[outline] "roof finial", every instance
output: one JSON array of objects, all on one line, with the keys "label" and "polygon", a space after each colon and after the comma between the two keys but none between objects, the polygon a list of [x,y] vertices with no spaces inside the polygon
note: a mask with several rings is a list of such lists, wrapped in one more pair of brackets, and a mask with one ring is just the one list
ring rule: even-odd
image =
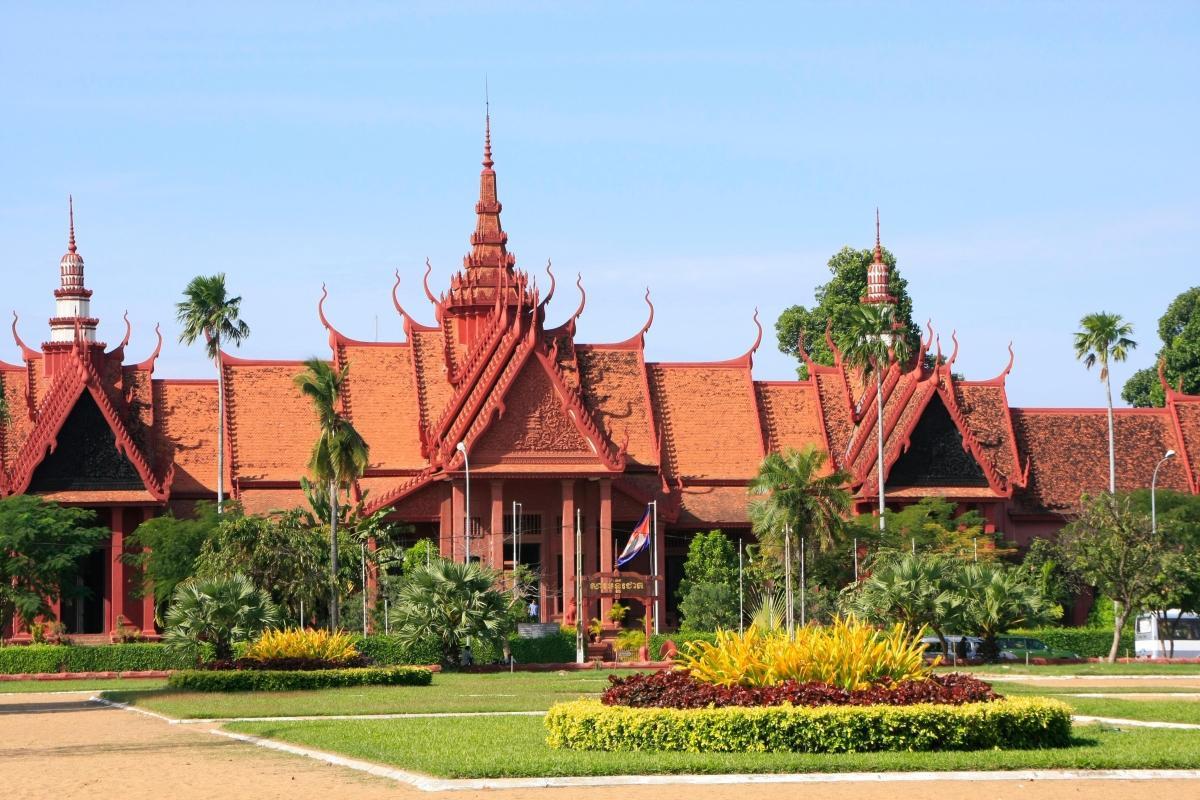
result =
[{"label": "roof finial", "polygon": [[490,170],[494,164],[492,159],[490,135],[490,100],[488,82],[485,74],[485,137],[484,156],[482,164],[485,168]]},{"label": "roof finial", "polygon": [[69,193],[69,242],[68,249],[70,253],[76,253],[77,249],[76,247],[74,227],[73,216],[73,196]]},{"label": "roof finial", "polygon": [[877,205],[876,210],[876,240],[874,254],[875,263],[882,263],[882,254],[880,228],[880,218],[879,209]]},{"label": "roof finial", "polygon": [[876,241],[872,261],[867,270],[867,291],[861,301],[870,304],[895,304],[897,300],[889,294],[889,269],[884,261],[881,242],[879,209],[876,207]]}]

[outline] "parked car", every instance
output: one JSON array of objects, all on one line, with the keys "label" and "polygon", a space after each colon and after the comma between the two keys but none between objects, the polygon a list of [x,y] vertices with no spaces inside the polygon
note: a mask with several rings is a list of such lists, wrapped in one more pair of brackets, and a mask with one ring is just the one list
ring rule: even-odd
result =
[{"label": "parked car", "polygon": [[981,660],[981,649],[983,642],[982,638],[948,634],[945,638],[951,652],[945,652],[938,637],[930,636],[923,637],[922,642],[927,646],[924,655],[929,662],[940,656],[943,664],[950,665]]},{"label": "parked car", "polygon": [[1023,661],[1027,659],[1080,659],[1079,654],[1066,650],[1052,648],[1044,642],[1033,637],[1017,636],[998,636],[997,641],[1000,659],[1010,661]]}]

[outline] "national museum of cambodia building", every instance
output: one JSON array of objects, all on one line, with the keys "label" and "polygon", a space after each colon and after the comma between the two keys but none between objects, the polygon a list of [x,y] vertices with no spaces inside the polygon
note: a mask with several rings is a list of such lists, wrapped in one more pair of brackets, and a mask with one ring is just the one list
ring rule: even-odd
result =
[{"label": "national museum of cambodia building", "polygon": [[[519,560],[542,568],[542,617],[572,618],[576,510],[580,511],[584,573],[612,572],[618,548],[654,500],[660,539],[657,573],[676,586],[690,533],[714,528],[748,536],[747,484],[767,452],[816,445],[851,476],[857,509],[868,514],[877,503],[875,386],[862,392],[846,367],[810,364],[806,381],[755,381],[751,369],[759,338],[742,356],[705,363],[647,362],[643,345],[654,317],[647,293],[648,319],[623,342],[582,343],[574,336],[586,295],[569,315],[548,313],[557,292],[552,275],[544,295],[506,249],[489,140],[485,149],[471,250],[443,293],[426,288],[430,310],[395,308],[404,320],[404,342],[363,342],[346,337],[317,306],[335,364],[349,366],[344,409],[370,446],[370,467],[353,489],[370,510],[385,509],[455,558],[463,558],[465,518],[470,518],[472,555],[499,568],[512,560],[513,503],[522,532]],[[128,335],[111,350],[99,341],[72,223],[47,342],[31,348],[13,323],[18,363],[0,362],[0,383],[10,414],[0,426],[0,496],[23,493],[94,510],[111,531],[111,546],[99,550],[82,574],[94,597],[58,611],[70,632],[107,634],[118,617],[154,634],[152,606],[138,594],[133,571],[121,562],[125,536],[144,520],[170,509],[185,515],[196,500],[215,498],[217,380],[154,378],[160,347],[140,361],[127,358]],[[1085,492],[1107,488],[1107,428],[1104,408],[1011,408],[1004,387],[1013,359],[994,377],[971,381],[952,376],[958,345],[938,367],[891,368],[883,382],[887,502],[894,507],[934,494],[981,512],[990,526],[1020,544],[1057,532]],[[302,363],[221,355],[227,432],[224,485],[249,513],[303,505],[300,483],[317,430],[311,406],[292,386]],[[1166,388],[1165,408],[1115,410],[1118,489],[1148,487],[1154,467],[1168,449],[1179,454],[1160,470],[1159,487],[1200,492],[1200,399]],[[628,569],[652,572],[644,553]],[[465,465],[470,467],[470,510],[465,505]]]}]

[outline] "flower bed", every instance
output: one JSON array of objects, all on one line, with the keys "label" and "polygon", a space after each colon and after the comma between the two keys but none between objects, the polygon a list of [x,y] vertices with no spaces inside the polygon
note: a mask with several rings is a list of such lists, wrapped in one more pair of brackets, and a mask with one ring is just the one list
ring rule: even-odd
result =
[{"label": "flower bed", "polygon": [[789,705],[751,708],[737,707],[693,709],[610,707],[592,699],[554,705],[545,718],[550,747],[602,751],[755,752],[858,752],[892,750],[911,751],[1057,747],[1069,745],[1071,727],[1070,708],[1062,702],[1043,698],[1017,698],[959,705],[848,706],[797,707]]},{"label": "flower bed", "polygon": [[819,682],[800,682],[790,680],[762,687],[726,686],[704,682],[681,670],[627,676],[609,676],[611,686],[601,695],[603,705],[649,708],[689,709],[736,706],[742,707],[790,705],[813,707],[823,706],[912,705],[919,703],[949,705],[994,701],[1002,698],[985,682],[961,673],[934,675],[924,679],[902,681],[895,684],[881,684],[862,689],[847,690]]},{"label": "flower bed", "polygon": [[350,686],[383,685],[425,686],[431,684],[432,672],[423,668],[402,666],[386,668],[334,669],[286,671],[255,669],[220,671],[198,670],[182,670],[171,675],[167,682],[168,688],[189,691],[215,692],[250,691],[281,691],[319,689]]}]

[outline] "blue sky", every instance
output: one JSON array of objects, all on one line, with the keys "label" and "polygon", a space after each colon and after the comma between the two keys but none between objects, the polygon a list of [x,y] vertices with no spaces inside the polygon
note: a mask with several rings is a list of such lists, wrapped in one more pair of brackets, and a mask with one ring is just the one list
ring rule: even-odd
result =
[{"label": "blue sky", "polygon": [[[1156,320],[1176,293],[1200,282],[1200,164],[1194,135],[1200,123],[1200,5],[1071,3],[487,4],[80,5],[7,3],[0,28],[0,309],[19,311],[23,336],[32,344],[44,339],[66,235],[66,196],[75,194],[78,236],[104,339],[119,342],[125,309],[135,324],[130,358],[150,352],[156,320],[167,335],[160,376],[210,376],[199,350],[177,345],[172,303],[192,275],[224,270],[253,330],[242,356],[299,358],[328,351],[315,311],[323,280],[331,287],[327,313],[348,336],[398,338],[402,329],[389,297],[393,269],[401,270],[401,299],[418,317],[433,318],[419,285],[426,256],[434,263],[433,286],[443,287],[467,250],[478,180],[485,74],[491,87],[495,150],[504,222],[520,267],[537,271],[552,257],[560,279],[551,324],[574,310],[573,274],[582,271],[588,294],[580,340],[609,341],[628,337],[644,322],[643,286],[650,285],[658,312],[646,349],[655,360],[721,360],[744,352],[755,336],[750,314],[759,306],[767,333],[755,367],[759,379],[790,378],[794,366],[775,349],[773,321],[786,305],[811,302],[829,255],[845,244],[870,246],[875,205],[881,208],[885,242],[898,256],[919,316],[962,342],[958,366],[969,378],[991,378],[1005,365],[1010,338],[1018,355],[1008,392],[1017,405],[1098,405],[1103,389],[1073,358],[1070,335],[1084,312],[1115,310],[1134,322],[1142,347],[1114,381],[1153,361]],[[3,345],[0,358],[17,360],[15,346]]]}]

